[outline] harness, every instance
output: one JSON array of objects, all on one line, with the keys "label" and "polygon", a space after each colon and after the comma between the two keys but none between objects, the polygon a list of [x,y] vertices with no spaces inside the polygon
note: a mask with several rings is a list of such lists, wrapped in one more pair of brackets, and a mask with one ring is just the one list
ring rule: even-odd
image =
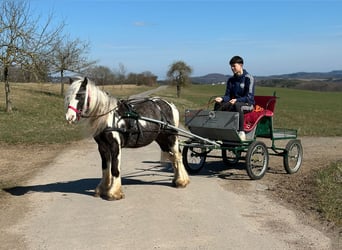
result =
[{"label": "harness", "polygon": [[[129,136],[137,134],[138,135],[136,140],[137,142],[144,137],[144,132],[141,123],[139,123],[139,120],[142,120],[156,124],[160,125],[159,126],[158,130],[152,130],[158,133],[169,128],[164,124],[171,123],[167,119],[159,104],[154,99],[148,98],[144,99],[137,99],[119,100],[117,107],[114,112],[114,117],[112,127],[107,127],[103,132],[109,132],[116,131],[124,135],[129,137]],[[144,117],[139,114],[135,107],[146,102],[152,102],[153,104],[159,111],[161,119],[159,120],[155,120],[151,118]],[[120,121],[124,121],[125,127],[119,127]]]},{"label": "harness", "polygon": [[[172,130],[178,132],[172,128],[171,121],[168,120],[166,115],[157,101],[158,99],[153,98],[133,99],[117,100],[117,106],[101,114],[93,115],[88,115],[90,104],[90,94],[88,89],[88,97],[86,105],[84,107],[85,110],[79,109],[76,107],[70,105],[67,107],[75,112],[78,120],[81,118],[97,118],[105,116],[113,112],[113,121],[110,127],[108,127],[102,132],[111,132],[116,131],[122,134],[126,137],[137,134],[137,141],[144,137],[144,132],[143,128],[139,120],[141,120],[158,125],[158,128],[152,131],[144,131],[146,132],[154,132],[159,133],[164,130]],[[154,107],[159,111],[159,115],[160,119],[157,120],[153,118],[147,117],[140,115],[136,108],[146,102],[152,102]],[[125,125],[121,126],[120,122],[121,122]]]}]

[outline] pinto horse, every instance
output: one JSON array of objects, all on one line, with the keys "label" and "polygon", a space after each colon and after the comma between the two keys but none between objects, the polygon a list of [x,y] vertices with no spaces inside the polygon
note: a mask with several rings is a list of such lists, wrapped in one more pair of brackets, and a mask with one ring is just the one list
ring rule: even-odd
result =
[{"label": "pinto horse", "polygon": [[[72,80],[65,97],[66,120],[70,123],[74,123],[80,120],[84,121],[88,124],[93,137],[97,143],[102,162],[102,178],[95,190],[95,196],[99,196],[111,200],[117,200],[125,198],[121,186],[121,158],[122,148],[136,148],[145,146],[155,141],[159,144],[162,152],[162,158],[171,160],[174,172],[173,184],[177,187],[186,187],[189,182],[189,177],[184,167],[181,154],[179,150],[179,143],[177,135],[177,130],[162,125],[164,122],[173,126],[177,127],[179,123],[179,113],[176,107],[172,104],[159,98],[147,98],[141,99],[119,100],[109,95],[105,92],[101,90],[91,81],[87,78],[77,78],[76,80]],[[154,120],[163,122],[153,122]]]}]

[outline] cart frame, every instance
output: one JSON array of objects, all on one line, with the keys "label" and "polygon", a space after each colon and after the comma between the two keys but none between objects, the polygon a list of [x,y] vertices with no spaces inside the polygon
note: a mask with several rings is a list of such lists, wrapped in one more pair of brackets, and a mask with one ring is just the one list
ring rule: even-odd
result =
[{"label": "cart frame", "polygon": [[[261,179],[265,174],[268,168],[269,162],[269,155],[283,157],[283,164],[285,169],[288,174],[296,173],[300,169],[303,158],[303,149],[300,141],[297,137],[297,129],[273,128],[273,119],[276,101],[278,97],[274,96],[255,96],[256,106],[258,110],[245,114],[245,128],[247,140],[241,141],[237,133],[238,119],[238,112],[203,110],[185,110],[185,124],[191,132],[187,134],[189,139],[181,142],[183,159],[183,163],[190,174],[195,174],[201,171],[205,164],[206,158],[222,158],[227,165],[233,165],[244,159],[246,165],[246,170],[249,177],[254,180]],[[289,140],[284,148],[276,145],[278,140]],[[267,146],[264,142],[259,140],[259,138],[271,139],[271,146]],[[222,150],[221,157],[209,153],[213,150]]]}]

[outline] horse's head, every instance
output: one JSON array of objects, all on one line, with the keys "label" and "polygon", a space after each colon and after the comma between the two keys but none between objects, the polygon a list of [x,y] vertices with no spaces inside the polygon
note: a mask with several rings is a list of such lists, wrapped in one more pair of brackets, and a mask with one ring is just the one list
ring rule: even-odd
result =
[{"label": "horse's head", "polygon": [[80,120],[80,118],[88,112],[90,100],[88,85],[88,78],[84,77],[86,78],[78,78],[75,80],[70,80],[71,84],[65,97],[66,120],[70,123],[76,122],[76,121]]}]

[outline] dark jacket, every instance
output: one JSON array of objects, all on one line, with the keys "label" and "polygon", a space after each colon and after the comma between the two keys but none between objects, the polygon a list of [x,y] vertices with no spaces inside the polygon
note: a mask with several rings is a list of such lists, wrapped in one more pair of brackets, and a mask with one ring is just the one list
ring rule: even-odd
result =
[{"label": "dark jacket", "polygon": [[243,70],[243,74],[238,76],[239,75],[235,75],[229,78],[227,82],[226,90],[225,95],[221,98],[223,98],[223,102],[228,102],[232,99],[237,99],[237,102],[241,102],[248,103],[253,105],[255,104],[254,97],[255,87],[254,80],[253,76],[248,73],[244,68]]}]

